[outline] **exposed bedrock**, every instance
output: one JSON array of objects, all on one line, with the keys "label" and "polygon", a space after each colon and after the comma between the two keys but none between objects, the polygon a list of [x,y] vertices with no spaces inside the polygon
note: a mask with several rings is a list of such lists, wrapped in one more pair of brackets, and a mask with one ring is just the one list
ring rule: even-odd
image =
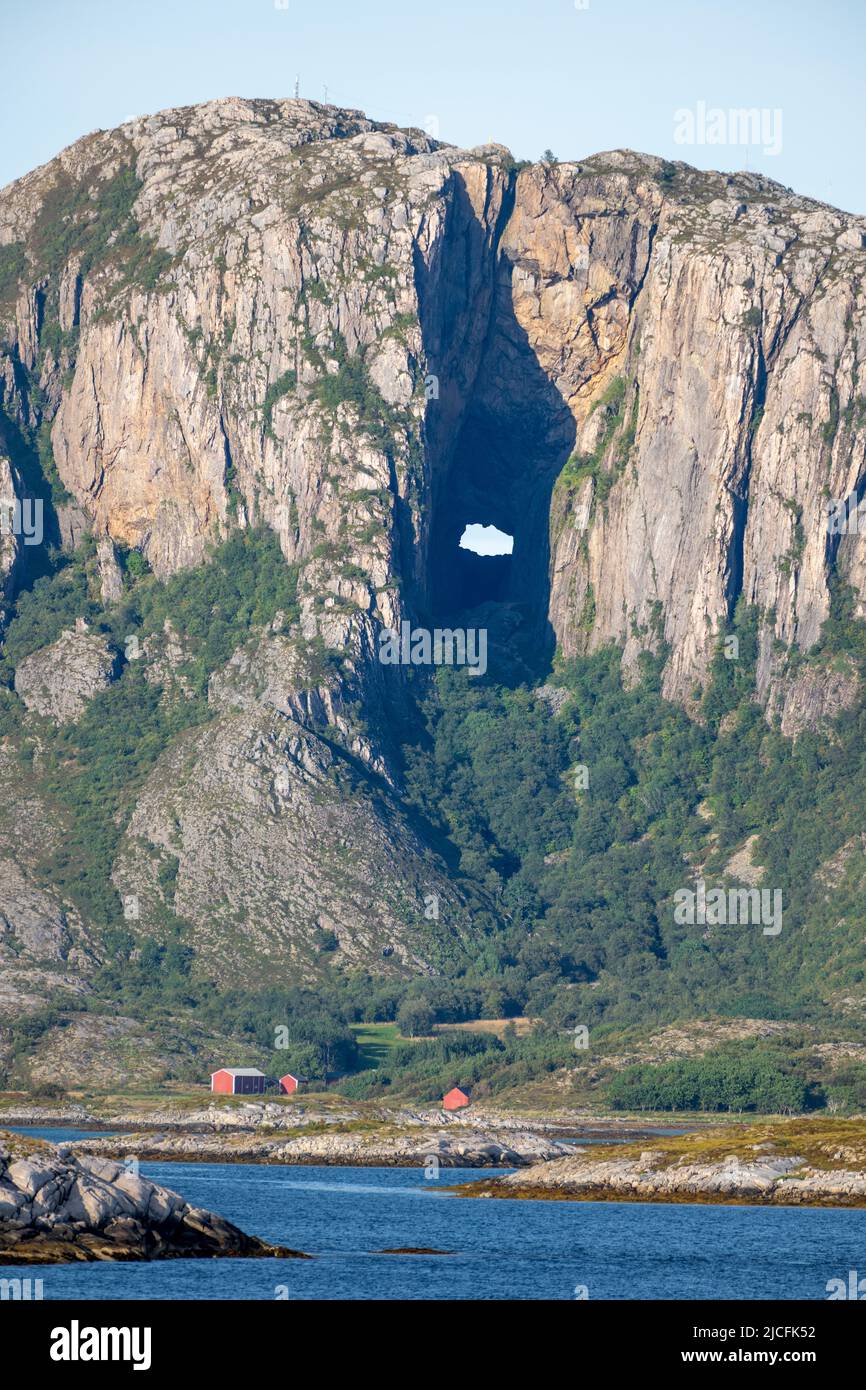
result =
[{"label": "exposed bedrock", "polygon": [[179,1195],[140,1176],[129,1167],[97,1157],[74,1158],[52,1145],[8,1133],[0,1133],[0,1263],[7,1265],[144,1260],[185,1257],[307,1257],[248,1235],[217,1214],[190,1205]]},{"label": "exposed bedrock", "polygon": [[[754,175],[709,174],[626,152],[518,169],[499,145],[464,152],[349,112],[306,102],[226,100],[168,111],[87,137],[0,194],[0,246],[26,248],[16,291],[0,303],[2,393],[10,430],[46,419],[59,478],[72,497],[54,523],[75,539],[83,519],[98,535],[141,550],[159,575],[201,561],[209,542],[252,522],[275,528],[287,559],[300,562],[303,633],[346,651],[374,709],[381,695],[375,635],[405,618],[436,620],[490,603],[514,608],[539,658],[621,642],[627,669],[643,648],[667,645],[666,692],[686,702],[704,677],[717,635],[741,595],[762,610],[764,648],[814,645],[828,612],[833,572],[852,585],[861,610],[866,589],[866,551],[860,535],[828,536],[826,500],[865,490],[866,392],[863,381],[865,224]],[[89,260],[46,235],[46,218],[80,217],[132,170],[138,260],[121,262],[107,234]],[[513,557],[486,566],[457,552],[462,527],[480,520],[514,535]],[[765,694],[775,678],[770,660],[761,667]],[[5,547],[2,566],[14,570],[14,546]]]}]

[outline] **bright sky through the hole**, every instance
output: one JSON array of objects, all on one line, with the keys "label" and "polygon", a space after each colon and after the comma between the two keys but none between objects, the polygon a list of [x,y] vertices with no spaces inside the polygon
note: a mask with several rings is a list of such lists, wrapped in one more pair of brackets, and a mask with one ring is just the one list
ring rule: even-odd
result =
[{"label": "bright sky through the hole", "polygon": [[460,546],[481,555],[489,556],[494,555],[511,554],[513,550],[513,537],[509,536],[491,525],[487,526],[478,523],[474,523],[466,526],[460,541]]}]

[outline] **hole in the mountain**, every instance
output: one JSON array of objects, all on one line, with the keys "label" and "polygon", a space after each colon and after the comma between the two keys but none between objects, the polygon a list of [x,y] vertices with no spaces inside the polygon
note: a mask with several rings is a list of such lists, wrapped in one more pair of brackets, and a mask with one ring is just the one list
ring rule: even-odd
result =
[{"label": "hole in the mountain", "polygon": [[515,538],[493,525],[467,523],[460,536],[456,555],[449,557],[450,579],[450,590],[454,607],[470,609],[489,601],[501,602],[507,598],[512,570],[512,555]]},{"label": "hole in the mountain", "polygon": [[460,539],[460,547],[482,556],[495,556],[512,555],[515,539],[493,525],[486,525],[479,523],[471,523],[466,526]]},{"label": "hole in the mountain", "polygon": [[483,603],[507,601],[513,568],[514,537],[491,524],[451,522],[448,536],[440,536],[437,541],[437,591],[438,605],[441,611],[454,612],[473,609]]},{"label": "hole in the mountain", "polygon": [[487,230],[479,225],[474,204],[460,192],[459,180],[456,194],[466,231],[449,242],[428,287],[447,287],[447,296],[427,295],[428,281],[421,280],[419,314],[433,357],[448,364],[441,381],[441,394],[424,423],[430,479],[429,525],[416,537],[406,528],[407,560],[412,553],[418,586],[414,607],[421,620],[434,626],[477,627],[487,630],[490,667],[498,679],[518,681],[545,675],[556,640],[549,614],[551,500],[554,483],[575,446],[575,421],[565,399],[515,312],[514,267],[502,248],[479,276],[474,267],[484,264]]}]

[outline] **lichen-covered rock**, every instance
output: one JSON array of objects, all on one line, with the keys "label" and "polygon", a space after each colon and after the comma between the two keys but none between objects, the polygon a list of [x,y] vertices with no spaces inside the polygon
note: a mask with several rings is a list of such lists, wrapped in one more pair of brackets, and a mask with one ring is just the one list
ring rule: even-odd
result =
[{"label": "lichen-covered rock", "polygon": [[656,1137],[651,1150],[630,1139],[620,1148],[574,1149],[569,1156],[532,1167],[527,1173],[509,1174],[472,1189],[474,1196],[531,1197],[562,1197],[583,1200],[698,1201],[821,1206],[866,1207],[866,1150],[862,1117],[843,1119],[813,1115],[789,1120],[765,1120]]},{"label": "lichen-covered rock", "polygon": [[19,663],[15,672],[15,690],[27,708],[60,724],[77,721],[94,695],[107,688],[115,676],[117,660],[104,637],[89,630],[82,621],[75,628],[63,632],[57,641],[30,654]]},{"label": "lichen-covered rock", "polygon": [[533,1166],[530,1170],[495,1179],[472,1194],[477,1196],[536,1197],[554,1196],[596,1200],[683,1201],[721,1201],[768,1204],[866,1207],[866,1175],[860,1170],[823,1171],[807,1164],[801,1156],[776,1156],[746,1161],[733,1159],[710,1163],[688,1163],[658,1167],[659,1154],[646,1150],[636,1158],[597,1158],[583,1150],[572,1156]]},{"label": "lichen-covered rock", "polygon": [[102,1260],[131,1260],[178,1257],[245,1256],[303,1257],[299,1253],[249,1236],[217,1214],[189,1205],[182,1197],[130,1171],[118,1163],[98,1157],[74,1158],[54,1146],[4,1133],[0,1137],[0,1264],[39,1264]]},{"label": "lichen-covered rock", "polygon": [[166,698],[171,699],[175,694],[187,699],[192,696],[193,688],[183,669],[185,664],[191,660],[192,654],[189,643],[177,632],[169,619],[165,619],[162,631],[147,637],[141,645],[136,638],[128,654],[131,660],[144,660],[144,675],[149,684],[160,686]]},{"label": "lichen-covered rock", "polygon": [[97,544],[97,561],[100,580],[100,589],[103,606],[109,606],[121,597],[123,589],[123,575],[113,543],[108,537],[102,537]]},{"label": "lichen-covered rock", "polygon": [[255,1133],[231,1133],[225,1125],[219,1133],[197,1133],[180,1131],[119,1136],[110,1140],[86,1139],[76,1143],[76,1153],[123,1155],[128,1152],[146,1156],[152,1161],[181,1160],[225,1162],[321,1163],[336,1166],[405,1166],[435,1163],[444,1168],[517,1167],[556,1160],[573,1151],[571,1145],[517,1126],[504,1130],[496,1125],[431,1126],[428,1122],[400,1123],[395,1131],[396,1116],[385,1115],[379,1132],[373,1125],[361,1132],[350,1125],[343,1130],[339,1116],[326,1118],[324,1132],[302,1133],[294,1138],[270,1137],[264,1128]]},{"label": "lichen-covered rock", "polygon": [[[62,829],[51,809],[36,792],[30,769],[23,766],[10,739],[0,743],[0,1069],[7,1069],[12,1058],[13,1037],[8,1026],[31,1013],[40,1013],[60,989],[72,999],[88,992],[87,978],[97,965],[92,926],[82,921],[79,911],[47,887],[34,861],[37,856],[50,854],[61,841]],[[54,1080],[47,1067],[46,1081]]]}]

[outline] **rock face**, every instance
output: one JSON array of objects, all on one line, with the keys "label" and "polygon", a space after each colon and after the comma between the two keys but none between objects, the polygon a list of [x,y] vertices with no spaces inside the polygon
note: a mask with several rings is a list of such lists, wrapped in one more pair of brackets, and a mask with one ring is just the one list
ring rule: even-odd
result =
[{"label": "rock face", "polygon": [[90,631],[83,624],[73,630],[64,631],[56,642],[33,653],[20,662],[15,671],[15,690],[27,708],[60,724],[78,721],[92,697],[111,683],[116,669],[116,659],[104,638]]},{"label": "rock face", "polygon": [[35,958],[59,962],[68,956],[71,944],[66,918],[55,900],[29,883],[17,865],[10,861],[0,858],[0,947],[14,943],[14,951],[26,951]]},{"label": "rock face", "polygon": [[27,861],[24,844],[48,851],[61,840],[62,831],[50,809],[35,792],[32,775],[22,767],[9,743],[0,744],[0,990],[0,1068],[5,1068],[10,1061],[12,1041],[7,1024],[44,1008],[48,999],[58,988],[71,997],[79,997],[89,989],[86,978],[96,964],[92,926],[82,921],[76,909],[46,888]]},{"label": "rock face", "polygon": [[809,666],[791,678],[778,680],[772,687],[767,707],[768,719],[778,715],[781,732],[788,737],[795,738],[806,729],[814,729],[855,704],[861,693],[861,683],[853,662],[841,656],[830,666]]},{"label": "rock face", "polygon": [[121,1261],[175,1257],[254,1256],[298,1257],[298,1253],[249,1236],[216,1214],[189,1205],[182,1197],[141,1177],[117,1163],[98,1158],[69,1158],[51,1145],[6,1134],[0,1137],[0,1264],[37,1264],[103,1260]]},{"label": "rock face", "polygon": [[[14,500],[21,492],[20,483],[17,487],[10,460],[0,453],[0,614],[6,610],[2,602],[11,592],[20,551],[19,540],[10,521],[9,504],[14,505]],[[0,448],[2,448],[2,434],[0,434]],[[14,514],[10,520],[14,521]]]},{"label": "rock face", "polygon": [[[811,647],[828,612],[832,563],[864,602],[866,550],[859,534],[828,535],[827,502],[859,488],[864,472],[864,224],[752,174],[725,176],[626,152],[517,171],[501,146],[464,152],[341,109],[300,101],[228,100],[163,112],[86,138],[0,194],[0,245],[26,248],[16,294],[6,293],[0,369],[7,411],[24,422],[36,408],[17,384],[16,364],[37,375],[52,412],[51,441],[60,478],[98,535],[141,549],[159,575],[200,560],[208,541],[255,519],[275,528],[287,558],[303,561],[306,630],[361,658],[377,625],[424,612],[462,610],[475,598],[455,541],[467,520],[488,520],[517,537],[512,562],[500,568],[499,597],[528,606],[537,633],[572,653],[620,640],[628,666],[643,647],[667,643],[666,692],[683,700],[704,676],[718,630],[741,595],[761,609],[765,642]],[[46,217],[94,209],[65,259],[45,244]],[[107,238],[127,213],[134,216],[135,252],[93,252],[94,224]],[[40,352],[46,323],[54,317],[68,337]]]}]

